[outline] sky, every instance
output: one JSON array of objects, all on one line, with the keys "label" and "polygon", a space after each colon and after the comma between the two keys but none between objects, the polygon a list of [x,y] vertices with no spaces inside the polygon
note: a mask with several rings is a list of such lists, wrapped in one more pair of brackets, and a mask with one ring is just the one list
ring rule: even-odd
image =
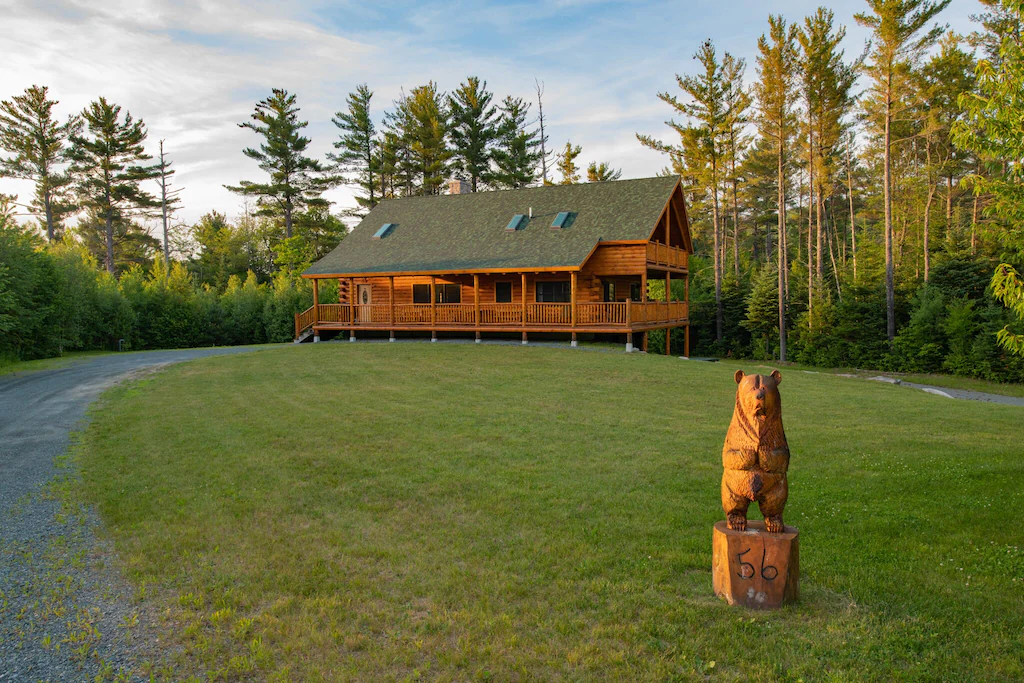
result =
[{"label": "sky", "polygon": [[[260,181],[264,174],[241,151],[259,143],[255,133],[238,126],[273,88],[285,88],[297,96],[313,156],[323,159],[338,136],[331,119],[359,83],[372,88],[374,117],[379,122],[401,91],[434,80],[444,92],[453,90],[470,75],[480,76],[499,100],[507,94],[535,101],[534,79],[544,82],[544,112],[551,146],[562,147],[568,139],[582,146],[581,162],[606,161],[629,179],[654,175],[667,165],[664,156],[637,143],[637,131],[671,140],[665,123],[672,111],[656,97],[662,91],[679,93],[674,76],[695,71],[694,53],[703,40],[711,38],[719,50],[747,59],[747,82],[753,80],[757,37],[766,31],[769,12],[799,22],[823,3],[812,0],[731,0],[655,2],[576,0],[353,2],[346,0],[180,0],[0,0],[4,28],[0,35],[0,98],[7,99],[34,84],[49,86],[60,118],[79,111],[100,94],[146,122],[149,152],[154,153],[161,138],[177,172],[173,183],[182,189],[179,219],[190,223],[214,209],[235,217],[241,210],[241,198],[223,187],[244,180]],[[860,54],[868,35],[852,18],[867,5],[861,0],[824,3],[849,30],[844,46],[849,57]],[[980,8],[976,0],[955,0],[937,19],[962,34],[974,29],[969,16]],[[327,193],[337,212],[353,204],[351,188],[342,186]],[[0,178],[0,191],[30,199],[30,184]]]}]

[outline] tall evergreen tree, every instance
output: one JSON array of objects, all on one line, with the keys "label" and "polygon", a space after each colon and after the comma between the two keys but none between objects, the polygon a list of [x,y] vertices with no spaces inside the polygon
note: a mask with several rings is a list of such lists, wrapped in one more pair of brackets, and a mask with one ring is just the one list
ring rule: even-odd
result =
[{"label": "tall evergreen tree", "polygon": [[406,101],[407,111],[406,122],[410,127],[405,132],[415,169],[420,181],[420,189],[423,195],[435,195],[440,193],[449,173],[449,163],[453,153],[448,144],[448,137],[450,126],[450,120],[443,93],[440,93],[435,83],[431,81],[426,85],[415,88],[411,91]]},{"label": "tall evergreen tree", "polygon": [[543,184],[548,184],[548,169],[550,162],[550,151],[547,147],[549,140],[546,131],[546,121],[543,108],[544,82],[535,79],[535,89],[537,94],[538,112],[538,136],[537,140],[539,148],[539,158],[541,169],[541,179]]},{"label": "tall evergreen tree", "polygon": [[494,95],[487,90],[486,81],[481,82],[478,77],[469,77],[449,98],[450,132],[453,148],[452,165],[456,172],[468,179],[473,192],[477,192],[481,184],[491,184],[493,178],[492,163],[492,148],[498,136],[497,126],[499,121],[497,107],[490,105]]},{"label": "tall evergreen tree", "polygon": [[403,90],[394,102],[394,109],[385,114],[385,125],[387,129],[384,138],[384,147],[382,151],[382,166],[387,164],[392,186],[395,190],[395,195],[408,197],[417,194],[421,175],[415,154],[412,147],[416,132],[416,123],[412,114],[409,97]]},{"label": "tall evergreen tree", "polygon": [[158,167],[139,163],[152,160],[143,147],[148,134],[142,119],[134,120],[128,111],[121,119],[121,108],[101,97],[84,109],[81,115],[87,129],[70,136],[72,146],[69,155],[73,163],[70,169],[76,179],[80,204],[103,224],[105,233],[105,264],[108,272],[115,273],[114,243],[115,223],[128,226],[134,213],[155,208],[160,205],[153,196],[141,189],[141,182],[158,177]]},{"label": "tall evergreen tree", "polygon": [[732,186],[733,250],[734,274],[738,279],[740,275],[739,256],[740,232],[740,216],[738,190],[740,179],[738,168],[750,139],[742,133],[749,121],[749,110],[752,100],[743,82],[746,65],[745,60],[736,58],[726,52],[723,59],[723,74],[726,86],[725,99],[726,107],[725,130],[725,157],[728,167],[727,182]]},{"label": "tall evergreen tree", "polygon": [[48,98],[48,87],[32,85],[22,94],[0,102],[0,149],[13,155],[9,158],[0,158],[0,176],[28,180],[35,183],[36,189],[31,209],[40,219],[50,242],[54,240],[65,217],[78,210],[68,193],[73,179],[64,166],[68,160],[70,136],[80,132],[82,122],[74,115],[64,123],[59,123],[54,117],[53,108],[58,102]]},{"label": "tall evergreen tree", "polygon": [[862,68],[871,81],[872,103],[877,111],[875,124],[882,139],[883,151],[883,190],[885,245],[887,336],[891,344],[895,337],[895,294],[893,248],[892,125],[903,91],[907,88],[912,67],[944,31],[938,26],[924,30],[937,14],[948,6],[952,0],[866,0],[870,11],[855,14],[856,21],[873,31],[873,44],[869,59]]},{"label": "tall evergreen tree", "polygon": [[158,161],[156,165],[157,174],[156,178],[160,189],[160,195],[158,199],[161,208],[162,228],[162,242],[165,268],[168,273],[171,267],[170,254],[169,221],[180,203],[180,188],[172,188],[170,180],[176,171],[172,167],[172,162],[167,159],[164,149],[164,140],[160,140]]},{"label": "tall evergreen tree", "polygon": [[260,183],[242,180],[238,186],[225,186],[229,191],[257,198],[258,215],[283,215],[286,239],[293,236],[293,213],[313,207],[325,207],[330,204],[321,194],[337,182],[337,178],[329,173],[318,160],[304,156],[311,140],[300,133],[309,123],[299,120],[296,96],[282,89],[274,88],[270,97],[258,102],[250,121],[239,123],[239,127],[250,129],[263,138],[259,148],[245,148],[242,153],[258,163],[260,169],[269,175],[268,182]]},{"label": "tall evergreen tree", "polygon": [[[722,280],[722,248],[719,191],[725,168],[724,163],[729,117],[727,94],[731,86],[712,42],[706,39],[694,56],[703,69],[695,76],[676,76],[677,84],[690,99],[682,101],[674,95],[666,92],[659,93],[658,97],[676,112],[697,121],[696,127],[670,120],[665,123],[679,133],[684,147],[687,139],[701,149],[699,156],[708,163],[699,165],[708,172],[701,173],[698,182],[711,197],[716,311],[716,341],[720,343],[723,337]],[[681,153],[681,149],[638,134],[641,144],[670,154]],[[734,66],[738,66],[738,62],[726,54]]]},{"label": "tall evergreen tree", "polygon": [[786,306],[787,302],[786,275],[788,260],[786,237],[787,155],[796,126],[794,107],[796,95],[794,87],[798,68],[796,43],[797,27],[789,24],[781,16],[769,15],[769,33],[760,37],[758,44],[757,70],[759,79],[754,86],[757,109],[756,121],[760,134],[774,143],[777,174],[777,236],[778,308],[780,360],[786,360]]},{"label": "tall evergreen tree", "polygon": [[925,282],[929,281],[931,267],[930,233],[932,206],[939,191],[938,186],[944,182],[946,189],[946,207],[945,212],[947,240],[951,239],[953,214],[954,181],[965,173],[970,156],[954,146],[950,138],[953,124],[964,115],[957,101],[959,96],[974,89],[974,57],[960,48],[960,38],[950,31],[941,41],[939,51],[933,54],[918,74],[920,102],[923,117],[921,135],[925,158],[922,170],[925,176],[926,192],[922,239],[923,273]]},{"label": "tall evergreen tree", "polygon": [[[998,53],[994,58],[982,58],[977,65],[977,91],[961,94],[959,101],[965,113],[964,119],[953,122],[953,137],[959,147],[987,160],[1012,160],[1013,163],[998,164],[991,174],[973,176],[972,181],[975,195],[988,194],[993,198],[985,213],[996,223],[1000,240],[1007,252],[1019,259],[1024,257],[1024,169],[1019,162],[1024,156],[1024,142],[1020,133],[1024,128],[1024,109],[1019,105],[1024,99],[1024,40],[1019,29],[1024,18],[1024,0],[1000,0],[998,10],[1003,20],[988,29],[995,33],[987,39],[989,43],[998,43]],[[1005,262],[998,266],[992,278],[992,291],[1020,321],[1024,321],[1024,277],[1011,263]],[[999,341],[1006,348],[1019,355],[1024,355],[1024,335],[1015,333],[1005,326],[998,334]]]},{"label": "tall evergreen tree", "polygon": [[579,166],[575,163],[582,150],[580,145],[575,146],[568,140],[563,150],[556,157],[556,166],[561,174],[563,179],[559,183],[563,185],[578,184],[580,181]]},{"label": "tall evergreen tree", "polygon": [[379,143],[376,138],[376,132],[370,110],[373,93],[365,83],[347,96],[347,110],[337,112],[331,120],[339,130],[339,138],[333,145],[339,152],[326,155],[350,185],[354,185],[360,193],[355,196],[360,215],[373,208],[381,198]]},{"label": "tall evergreen tree", "polygon": [[524,188],[537,181],[537,169],[540,158],[538,133],[526,129],[526,122],[530,104],[519,98],[507,96],[499,107],[500,117],[498,128],[498,136],[492,153],[496,168],[494,183],[500,187],[509,188]]},{"label": "tall evergreen tree", "polygon": [[587,172],[587,182],[601,182],[612,181],[620,179],[622,175],[621,169],[614,169],[606,162],[592,162],[588,165]]},{"label": "tall evergreen tree", "polygon": [[[850,92],[856,78],[856,70],[844,61],[844,53],[839,47],[846,35],[845,27],[834,27],[834,12],[820,6],[815,14],[806,18],[797,36],[801,51],[802,94],[806,103],[805,117],[808,158],[809,192],[808,211],[808,323],[813,325],[814,291],[816,284],[821,294],[824,272],[825,200],[831,197],[837,161],[836,152],[844,132],[843,119],[849,112],[853,102]],[[838,288],[838,273],[834,274]]]}]

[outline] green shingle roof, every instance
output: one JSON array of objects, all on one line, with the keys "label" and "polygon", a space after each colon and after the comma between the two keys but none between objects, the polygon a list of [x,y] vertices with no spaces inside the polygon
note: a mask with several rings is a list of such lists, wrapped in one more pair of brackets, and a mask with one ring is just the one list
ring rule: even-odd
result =
[{"label": "green shingle roof", "polygon": [[[305,275],[509,269],[514,270],[581,266],[599,241],[648,240],[679,179],[674,176],[438,196],[386,200],[377,205],[334,250],[305,271]],[[563,210],[576,214],[569,228],[551,229],[552,220]],[[532,218],[520,230],[505,230],[514,214],[528,214],[532,207]],[[371,238],[386,223],[396,224],[382,240]]]}]

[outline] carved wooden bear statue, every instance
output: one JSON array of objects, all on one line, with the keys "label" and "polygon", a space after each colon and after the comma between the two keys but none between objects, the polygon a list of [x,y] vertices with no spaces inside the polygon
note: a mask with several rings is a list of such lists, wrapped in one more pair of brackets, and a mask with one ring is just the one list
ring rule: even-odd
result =
[{"label": "carved wooden bear statue", "polygon": [[723,506],[730,529],[742,531],[746,529],[748,505],[755,500],[764,518],[766,531],[779,534],[784,528],[782,515],[788,496],[787,473],[790,455],[781,417],[781,401],[778,387],[781,382],[781,373],[777,370],[768,375],[745,375],[741,369],[734,374],[738,385],[733,418],[727,434],[723,451],[724,469],[721,488]]}]

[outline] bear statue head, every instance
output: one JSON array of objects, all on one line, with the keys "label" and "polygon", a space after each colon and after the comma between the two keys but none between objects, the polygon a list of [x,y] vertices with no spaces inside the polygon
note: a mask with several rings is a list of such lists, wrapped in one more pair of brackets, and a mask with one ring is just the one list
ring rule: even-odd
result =
[{"label": "bear statue head", "polygon": [[768,376],[757,374],[747,375],[741,370],[737,370],[734,377],[738,385],[737,390],[737,407],[743,410],[744,414],[763,420],[766,416],[778,416],[781,411],[781,401],[778,387],[781,382],[781,373],[776,369]]}]

